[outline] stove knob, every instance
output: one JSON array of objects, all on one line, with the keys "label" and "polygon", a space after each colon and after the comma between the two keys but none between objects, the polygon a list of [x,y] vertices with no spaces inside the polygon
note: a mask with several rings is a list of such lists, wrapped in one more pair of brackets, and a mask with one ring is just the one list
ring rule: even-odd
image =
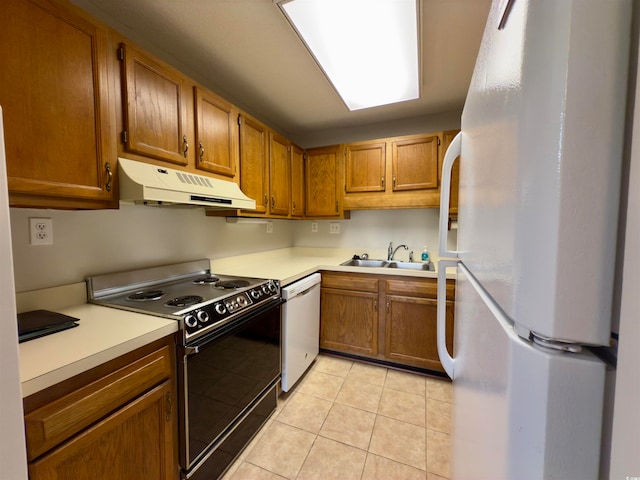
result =
[{"label": "stove knob", "polygon": [[275,293],[277,291],[277,287],[276,286],[273,282],[269,282],[269,289],[271,293]]},{"label": "stove knob", "polygon": [[242,296],[238,296],[236,300],[239,306],[242,307],[246,306],[248,304],[248,300],[244,297]]},{"label": "stove knob", "polygon": [[268,294],[269,292],[269,286],[265,284],[265,285],[262,286],[262,291],[265,293],[263,294]]},{"label": "stove knob", "polygon": [[251,291],[251,295],[254,299],[258,299],[259,298],[261,294],[260,290],[256,289]]},{"label": "stove knob", "polygon": [[197,312],[197,318],[200,322],[205,323],[209,321],[209,314],[205,311],[201,310]]},{"label": "stove knob", "polygon": [[184,319],[185,324],[189,327],[196,327],[197,325],[197,320],[195,316],[191,314],[189,314],[185,316]]},{"label": "stove knob", "polygon": [[219,303],[217,303],[214,308],[217,313],[221,315],[225,313],[226,311],[225,307],[223,304]]}]

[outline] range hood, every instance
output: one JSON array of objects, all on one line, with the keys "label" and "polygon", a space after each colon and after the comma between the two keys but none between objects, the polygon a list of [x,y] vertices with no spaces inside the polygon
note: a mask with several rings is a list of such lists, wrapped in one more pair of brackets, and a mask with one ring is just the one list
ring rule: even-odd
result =
[{"label": "range hood", "polygon": [[157,205],[161,204],[176,205],[197,205],[220,209],[255,209],[256,203],[242,192],[237,184],[232,182],[204,176],[123,158],[119,158],[120,201]]}]

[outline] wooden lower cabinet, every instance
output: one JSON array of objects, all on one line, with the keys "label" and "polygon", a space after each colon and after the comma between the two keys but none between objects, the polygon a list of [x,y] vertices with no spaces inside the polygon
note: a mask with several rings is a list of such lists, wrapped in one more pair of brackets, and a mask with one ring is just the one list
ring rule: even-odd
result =
[{"label": "wooden lower cabinet", "polygon": [[327,349],[367,355],[374,355],[378,354],[377,345],[377,309],[378,293],[373,293],[322,288],[321,293],[321,309],[323,316],[321,323],[321,337],[320,346]]},{"label": "wooden lower cabinet", "polygon": [[[427,370],[444,372],[437,353],[437,279],[335,272],[322,272],[320,347],[325,350],[353,355],[393,364]],[[446,316],[448,349],[452,352],[454,320],[454,302],[455,288],[453,280],[449,280],[447,286],[447,297]]]},{"label": "wooden lower cabinet", "polygon": [[179,476],[177,457],[177,425],[175,383],[175,356],[172,338],[140,349],[28,397],[24,400],[29,480],[60,480],[73,479],[110,480],[141,479],[176,480]]}]

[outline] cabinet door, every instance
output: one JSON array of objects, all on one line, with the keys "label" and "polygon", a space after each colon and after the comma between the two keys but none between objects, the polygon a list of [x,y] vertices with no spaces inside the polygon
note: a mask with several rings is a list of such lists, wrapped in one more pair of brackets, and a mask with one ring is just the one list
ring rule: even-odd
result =
[{"label": "cabinet door", "polygon": [[[458,193],[459,179],[460,157],[457,157],[452,167],[451,184],[450,196],[449,213],[450,217],[457,217],[458,211]],[[447,131],[443,132],[443,139],[441,151],[441,158],[440,165],[444,159],[444,156],[451,142],[460,130],[455,130],[453,131]]]},{"label": "cabinet door", "polygon": [[377,305],[378,299],[377,293],[338,290],[321,288],[321,321],[320,348],[363,355],[376,355],[378,351],[378,309]]},{"label": "cabinet door", "polygon": [[123,139],[127,151],[180,165],[187,165],[189,144],[186,129],[185,84],[187,79],[128,45],[121,44],[120,55],[123,66],[123,100],[124,126]]},{"label": "cabinet door", "polygon": [[303,150],[299,147],[295,145],[292,145],[291,159],[291,216],[297,218],[302,218],[304,215],[304,169]]},{"label": "cabinet door", "polygon": [[11,206],[78,208],[94,208],[117,207],[117,198],[113,181],[116,160],[115,109],[112,97],[106,32],[72,9],[68,10],[46,0],[3,2],[0,18],[0,59],[2,66],[0,77],[0,104],[3,110],[8,185]]},{"label": "cabinet door", "polygon": [[393,170],[392,187],[394,191],[438,189],[438,135],[409,138],[392,142],[392,160]]},{"label": "cabinet door", "polygon": [[269,166],[269,188],[270,198],[269,213],[272,215],[288,216],[290,204],[290,157],[291,153],[290,142],[286,139],[270,131]]},{"label": "cabinet door", "polygon": [[340,196],[341,187],[339,186],[338,163],[339,146],[333,146],[310,149],[305,152],[305,201],[306,217],[339,217],[341,213]]},{"label": "cabinet door", "polygon": [[[412,366],[434,370],[444,371],[440,362],[437,349],[437,319],[436,312],[438,303],[435,299],[412,297],[390,295],[386,297],[385,356],[388,360]],[[451,352],[453,341],[453,315],[454,301],[447,301],[446,315],[447,331],[447,345]]]},{"label": "cabinet door", "polygon": [[345,157],[345,193],[372,192],[380,192],[385,191],[386,145],[383,141],[379,143],[355,144],[346,146],[344,151]]},{"label": "cabinet door", "polygon": [[239,119],[240,153],[240,187],[245,194],[256,201],[256,209],[251,212],[267,213],[268,205],[268,188],[269,178],[267,148],[267,127],[259,122],[245,115],[240,114]]},{"label": "cabinet door", "polygon": [[194,86],[195,105],[196,155],[196,167],[201,170],[233,178],[236,173],[238,142],[236,127],[236,112],[233,105],[214,94]]},{"label": "cabinet door", "polygon": [[178,471],[176,457],[176,439],[174,429],[172,406],[173,394],[170,381],[167,381],[128,404],[95,425],[29,465],[29,475],[31,480],[56,480],[79,479],[106,480],[156,479],[176,480]]}]

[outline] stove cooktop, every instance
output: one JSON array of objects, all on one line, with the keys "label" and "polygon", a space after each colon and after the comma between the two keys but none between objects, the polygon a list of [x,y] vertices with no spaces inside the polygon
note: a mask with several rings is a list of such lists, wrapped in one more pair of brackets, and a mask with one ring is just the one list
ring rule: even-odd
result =
[{"label": "stove cooktop", "polygon": [[209,270],[209,260],[200,260],[186,263],[87,277],[88,296],[90,303],[163,317],[181,321],[186,338],[199,335],[254,309],[273,298],[279,298],[280,291],[278,282],[273,280],[212,274]]}]

